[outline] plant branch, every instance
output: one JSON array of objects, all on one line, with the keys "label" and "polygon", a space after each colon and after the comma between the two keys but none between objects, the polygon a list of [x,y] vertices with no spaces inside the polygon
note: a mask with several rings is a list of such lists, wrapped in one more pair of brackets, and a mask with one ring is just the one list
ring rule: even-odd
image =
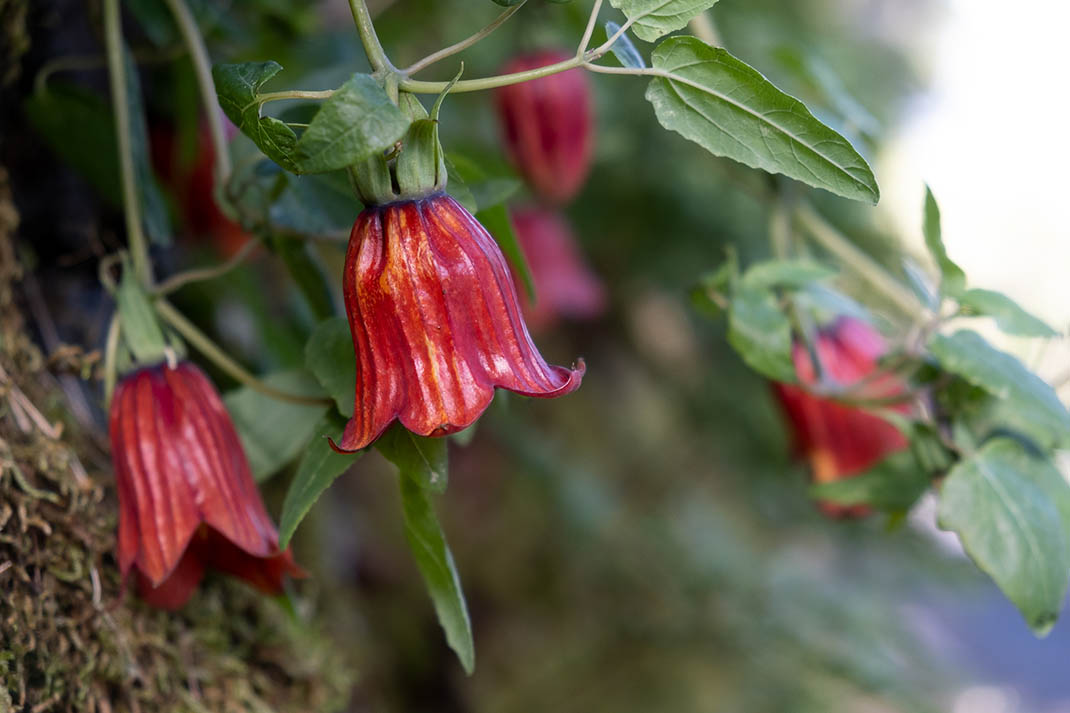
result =
[{"label": "plant branch", "polygon": [[[569,70],[581,66],[584,60],[580,57],[573,57],[563,61],[526,71],[477,79],[457,81],[450,90],[451,93],[461,93],[491,89],[536,79]],[[398,84],[400,90],[412,93],[425,94],[440,94],[449,86],[450,82],[437,82],[421,81],[404,78]]]},{"label": "plant branch", "polygon": [[192,61],[199,90],[203,101],[215,154],[213,169],[217,186],[223,186],[231,174],[232,168],[221,116],[221,112],[211,73],[211,61],[202,36],[192,13],[184,0],[166,0],[186,44]]},{"label": "plant branch", "polygon": [[258,240],[250,237],[232,257],[223,263],[212,267],[193,269],[173,276],[157,284],[152,294],[163,296],[171,293],[193,282],[215,279],[222,276],[238,266],[247,259],[259,244]]},{"label": "plant branch", "polygon": [[119,157],[124,214],[128,240],[136,277],[143,285],[151,285],[152,277],[146,238],[142,230],[141,210],[137,190],[133,155],[125,59],[123,55],[123,47],[119,0],[104,0],[103,13],[107,59]]},{"label": "plant branch", "polygon": [[267,103],[272,101],[301,99],[314,100],[324,100],[330,98],[337,91],[332,89],[330,90],[289,90],[259,94],[256,99],[256,103],[261,104]]},{"label": "plant branch", "polygon": [[[518,4],[508,8],[489,24],[469,37],[463,40],[431,54],[416,62],[401,72],[405,75],[410,76],[443,59],[458,53],[477,43],[489,35],[522,8],[526,1],[524,0]],[[596,0],[599,4],[601,0]]]},{"label": "plant branch", "polygon": [[801,202],[795,209],[794,217],[816,242],[849,266],[872,287],[881,293],[892,303],[908,316],[914,318],[925,313],[926,309],[914,295],[886,271],[882,266],[861,250],[816,212],[812,206]]},{"label": "plant branch", "polygon": [[214,363],[223,371],[236,380],[265,395],[275,399],[292,403],[313,405],[332,404],[332,400],[328,398],[299,395],[279,390],[257,378],[229,356],[225,352],[166,300],[161,298],[155,301],[156,312],[202,354]]},{"label": "plant branch", "polygon": [[603,0],[595,0],[583,35],[578,46],[576,53],[577,57],[582,57],[587,50],[601,7]]},{"label": "plant branch", "polygon": [[372,68],[376,72],[397,72],[388,58],[378,38],[365,0],[349,0],[351,11],[364,49]]}]

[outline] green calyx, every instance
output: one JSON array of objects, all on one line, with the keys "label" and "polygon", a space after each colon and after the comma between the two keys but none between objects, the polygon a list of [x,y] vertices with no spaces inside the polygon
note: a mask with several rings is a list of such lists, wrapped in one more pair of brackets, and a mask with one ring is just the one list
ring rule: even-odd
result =
[{"label": "green calyx", "polygon": [[124,372],[135,368],[181,357],[185,353],[184,345],[161,327],[148,295],[136,277],[128,258],[124,257],[122,277],[115,294],[123,344],[127,347],[119,370]]},{"label": "green calyx", "polygon": [[438,117],[443,99],[460,76],[459,71],[457,76],[435,101],[430,115],[414,95],[402,92],[398,98],[399,108],[412,122],[400,145],[383,154],[376,155],[349,168],[351,180],[360,199],[367,205],[378,205],[396,201],[416,199],[444,190],[448,180],[444,153],[439,140]]}]

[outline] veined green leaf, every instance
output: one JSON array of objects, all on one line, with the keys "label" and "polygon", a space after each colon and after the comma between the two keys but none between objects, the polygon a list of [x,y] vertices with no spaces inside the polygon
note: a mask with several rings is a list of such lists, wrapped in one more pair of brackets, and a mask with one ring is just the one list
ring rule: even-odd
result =
[{"label": "veined green leaf", "polygon": [[414,434],[399,423],[395,421],[374,444],[384,457],[396,466],[403,477],[408,478],[435,493],[444,493],[448,483],[448,455],[447,440],[440,437],[425,437]]},{"label": "veined green leaf", "polygon": [[465,671],[470,674],[475,670],[475,652],[470,620],[457,569],[434,510],[430,492],[414,479],[403,474],[399,478],[404,516],[406,538],[434,605],[437,617],[446,635],[447,642],[457,655]]},{"label": "veined green leaf", "polygon": [[863,473],[846,479],[813,485],[808,489],[811,497],[843,505],[867,505],[880,511],[901,511],[909,509],[926,490],[930,482],[928,475],[920,468],[916,458],[910,451],[901,451],[890,456]]},{"label": "veined green leaf", "polygon": [[729,309],[729,324],[728,341],[750,367],[767,377],[782,382],[794,382],[796,378],[792,355],[792,340],[790,323],[786,315],[780,310],[775,297],[771,292],[745,288],[739,290],[733,295]]},{"label": "veined green leaf", "polygon": [[216,64],[212,72],[220,105],[226,115],[246,136],[250,137],[262,152],[288,171],[300,174],[300,169],[294,157],[297,141],[296,133],[285,123],[276,118],[260,116],[259,91],[264,84],[282,70],[282,66],[274,61],[234,64]]},{"label": "veined green leaf", "polygon": [[355,370],[355,353],[348,321],[342,317],[333,317],[320,322],[310,336],[305,349],[305,365],[335,402],[339,413],[348,418],[353,416],[354,410],[356,381]]},{"label": "veined green leaf", "polygon": [[1070,487],[1050,462],[1030,458],[1016,442],[998,438],[953,468],[940,489],[939,525],[958,534],[966,551],[982,570],[989,574],[1005,594],[1018,608],[1037,636],[1045,636],[1054,624],[1066,592],[1070,570]]},{"label": "veined green leaf", "polygon": [[645,70],[654,76],[646,93],[662,125],[699,144],[715,155],[728,157],[752,167],[784,175],[844,197],[876,203],[879,199],[879,189],[870,167],[846,139],[816,119],[802,103],[779,90],[758,72],[722,49],[710,47],[696,38],[680,36],[667,39],[656,48],[652,57],[653,70]]},{"label": "veined green leaf", "polygon": [[645,41],[651,42],[668,33],[683,28],[695,16],[716,4],[717,0],[610,0],[611,5],[620,10],[633,22],[632,29],[636,36]]},{"label": "veined green leaf", "polygon": [[296,144],[295,160],[302,173],[321,173],[344,168],[386,149],[402,138],[409,126],[409,122],[375,79],[366,74],[356,74],[339,88],[321,107]]},{"label": "veined green leaf", "polygon": [[296,472],[287,492],[283,505],[279,529],[279,548],[286,548],[297,527],[323,492],[360,456],[362,452],[344,454],[338,453],[331,448],[327,439],[339,440],[346,424],[344,419],[330,411],[321,419],[315,430],[315,435],[300,460]]},{"label": "veined green leaf", "polygon": [[146,118],[138,76],[138,69],[128,49],[124,46],[124,59],[129,118],[129,129],[136,186],[140,199],[143,225],[147,237],[154,243],[160,245],[169,245],[173,236],[167,207],[152,169]]},{"label": "veined green leaf", "polygon": [[1053,435],[1055,441],[1063,441],[1070,430],[1070,414],[1050,386],[1013,356],[997,349],[976,333],[968,330],[961,330],[950,336],[936,335],[929,341],[929,349],[946,371],[959,375],[969,383],[984,389],[998,398],[1006,400],[1022,419]]},{"label": "veined green leaf", "polygon": [[964,271],[948,256],[942,238],[942,234],[940,210],[930,187],[926,186],[923,229],[926,244],[941,273],[941,291],[950,296],[956,296],[964,289],[966,280]]},{"label": "veined green leaf", "polygon": [[1026,337],[1050,337],[1059,336],[1057,332],[1042,320],[1023,309],[1019,304],[1005,294],[995,291],[976,288],[971,288],[960,294],[957,299],[961,307],[970,314],[993,317],[1000,328],[1006,333]]}]

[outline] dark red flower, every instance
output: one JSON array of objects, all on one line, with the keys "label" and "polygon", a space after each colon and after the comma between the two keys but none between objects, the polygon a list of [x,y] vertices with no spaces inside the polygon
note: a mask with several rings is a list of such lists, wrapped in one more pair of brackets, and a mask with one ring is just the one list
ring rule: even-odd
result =
[{"label": "dark red flower", "polygon": [[518,287],[527,322],[533,331],[552,325],[559,317],[578,320],[595,318],[604,312],[607,300],[604,285],[585,262],[569,225],[561,215],[553,211],[536,207],[527,207],[511,211],[512,221],[519,242],[527,259],[536,291],[537,301],[532,306],[523,288]]},{"label": "dark red flower", "polygon": [[[587,175],[592,145],[592,109],[587,78],[581,70],[573,69],[545,77],[504,87],[497,91],[497,105],[508,153],[536,194],[542,199],[556,203],[566,202],[578,193]],[[514,59],[503,68],[503,74],[526,71],[569,59],[570,53],[554,50],[522,55]]]},{"label": "dark red flower", "polygon": [[277,532],[265,509],[233,423],[213,385],[198,367],[183,361],[173,369],[164,364],[142,368],[123,377],[115,390],[110,411],[110,434],[119,498],[118,560],[123,577],[136,568],[140,593],[151,604],[171,609],[181,607],[192,594],[208,567],[239,576],[267,593],[281,594],[284,575],[302,576],[289,551],[279,551]]},{"label": "dark red flower", "polygon": [[[814,481],[820,483],[836,481],[861,474],[889,455],[908,447],[908,441],[898,429],[885,420],[861,408],[848,406],[812,395],[798,386],[777,383],[774,389],[790,421],[797,451],[810,461]],[[886,352],[886,344],[880,334],[865,322],[851,318],[841,318],[820,332],[814,344],[826,379],[842,386],[849,386],[867,378],[859,396],[872,399],[884,399],[905,393],[906,384],[893,374],[874,376],[878,369],[878,360]],[[801,384],[813,386],[817,381],[811,358],[804,344],[796,343],[792,352],[797,375]],[[821,503],[824,512],[836,516],[859,516],[868,513],[868,508]],[[907,412],[908,405],[900,404],[889,408]]]},{"label": "dark red flower", "polygon": [[361,449],[375,440],[395,418],[414,434],[439,436],[459,431],[475,421],[491,401],[495,386],[535,397],[557,397],[578,389],[585,369],[581,359],[574,369],[548,365],[534,346],[521,315],[517,295],[504,258],[493,238],[466,209],[441,192],[423,198],[397,201],[364,209],[353,226],[346,258],[343,291],[356,354],[355,412],[336,448],[347,451]]}]

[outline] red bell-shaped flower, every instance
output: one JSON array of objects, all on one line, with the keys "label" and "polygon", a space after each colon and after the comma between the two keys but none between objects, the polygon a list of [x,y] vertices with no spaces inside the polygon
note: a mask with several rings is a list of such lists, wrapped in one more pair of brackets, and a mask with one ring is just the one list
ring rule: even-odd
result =
[{"label": "red bell-shaped flower", "polygon": [[563,217],[554,211],[535,207],[525,207],[511,212],[513,226],[529,265],[537,297],[535,304],[531,305],[524,290],[518,287],[527,322],[533,331],[549,327],[560,318],[578,320],[595,318],[605,311],[607,300],[605,286],[585,262],[570,227]]},{"label": "red bell-shaped flower", "polygon": [[[567,202],[578,193],[588,173],[592,144],[592,108],[587,78],[579,68],[504,87],[497,91],[497,105],[508,153],[535,193],[544,200],[555,203]],[[530,70],[569,59],[570,53],[554,50],[522,55],[514,59],[503,68],[503,74]]]},{"label": "red bell-shaped flower", "polygon": [[[889,455],[908,447],[908,441],[900,431],[885,420],[860,408],[848,406],[812,395],[798,386],[777,383],[773,387],[789,419],[797,451],[810,461],[814,481],[820,483],[832,482],[861,474]],[[904,394],[907,384],[892,374],[873,376],[878,370],[878,359],[886,352],[886,344],[880,334],[864,321],[844,317],[820,331],[814,344],[826,379],[843,386],[851,386],[866,378],[866,384],[859,388],[859,396],[870,399],[886,399]],[[817,381],[810,355],[803,344],[796,343],[792,351],[798,381],[805,385],[814,385]],[[820,507],[828,514],[835,516],[860,516],[868,513],[868,508],[823,502]],[[904,412],[910,409],[905,403],[889,407]]]},{"label": "red bell-shaped flower", "polygon": [[200,369],[188,362],[181,362],[173,369],[162,363],[126,374],[115,389],[110,411],[110,434],[119,498],[118,560],[124,578],[133,567],[138,572],[140,594],[152,605],[172,609],[183,606],[209,567],[240,577],[267,593],[281,594],[284,575],[303,576],[288,551],[279,551],[277,532],[264,507],[233,423],[213,385]]},{"label": "red bell-shaped flower", "polygon": [[439,436],[459,431],[474,422],[491,402],[495,386],[529,396],[556,397],[578,389],[585,369],[581,359],[574,369],[548,365],[534,346],[521,315],[517,295],[505,259],[491,236],[468,211],[446,194],[438,192],[422,198],[400,200],[366,208],[354,223],[346,258],[343,291],[356,354],[356,389],[354,414],[336,448],[346,451],[361,449],[375,440],[395,418],[414,434]]}]

